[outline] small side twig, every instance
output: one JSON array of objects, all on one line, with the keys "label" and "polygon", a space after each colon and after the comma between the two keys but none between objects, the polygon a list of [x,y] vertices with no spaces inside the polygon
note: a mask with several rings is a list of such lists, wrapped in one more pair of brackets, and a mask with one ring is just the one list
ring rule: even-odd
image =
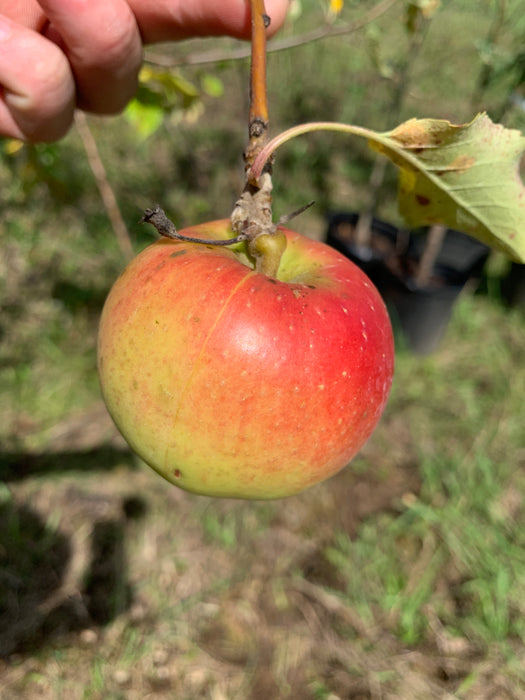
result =
[{"label": "small side twig", "polygon": [[280,217],[276,224],[277,227],[284,225],[290,222],[290,221],[298,216],[315,204],[315,200],[313,200],[288,214],[285,214]]},{"label": "small side twig", "polygon": [[224,246],[233,245],[248,239],[248,235],[242,233],[233,238],[227,239],[203,239],[184,235],[179,233],[174,224],[167,216],[162,208],[158,204],[155,207],[146,209],[141,220],[142,223],[149,223],[154,226],[158,233],[163,237],[175,240],[217,246]]},{"label": "small side twig", "polygon": [[130,260],[135,256],[129,233],[123,219],[114,193],[108,178],[106,170],[100,156],[96,142],[91,130],[86,116],[83,112],[77,111],[75,118],[76,127],[82,141],[89,165],[93,174],[107,214],[121,250],[126,260]]},{"label": "small side twig", "polygon": [[[188,236],[182,234],[178,232],[175,225],[167,216],[163,209],[158,204],[155,207],[146,209],[140,223],[149,223],[156,229],[160,236],[174,240],[217,246],[227,246],[236,244],[250,239],[250,235],[248,231],[228,239],[206,239]],[[311,201],[291,213],[281,216],[277,223],[275,224],[275,228],[286,224],[312,206],[315,201]]]}]

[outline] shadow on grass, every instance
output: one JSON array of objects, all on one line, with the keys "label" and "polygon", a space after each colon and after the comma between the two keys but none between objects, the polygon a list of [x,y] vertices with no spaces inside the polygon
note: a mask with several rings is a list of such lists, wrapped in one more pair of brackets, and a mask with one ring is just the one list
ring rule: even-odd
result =
[{"label": "shadow on grass", "polygon": [[67,451],[34,453],[28,452],[0,452],[0,480],[10,482],[22,480],[30,476],[48,474],[55,472],[63,472],[76,471],[80,472],[97,471],[105,471],[125,464],[132,468],[134,461],[131,451],[126,448],[117,448],[109,446],[98,446],[92,449]]},{"label": "shadow on grass", "polygon": [[52,645],[69,634],[106,625],[129,608],[134,594],[128,581],[125,547],[127,521],[142,517],[146,511],[146,502],[139,496],[132,496],[123,501],[120,515],[110,518],[101,518],[93,524],[89,540],[87,564],[81,578],[81,585],[69,582],[75,553],[70,539],[50,522],[46,523],[33,509],[10,500],[0,503],[0,531],[2,535],[0,550],[0,657],[31,653],[41,648]]}]

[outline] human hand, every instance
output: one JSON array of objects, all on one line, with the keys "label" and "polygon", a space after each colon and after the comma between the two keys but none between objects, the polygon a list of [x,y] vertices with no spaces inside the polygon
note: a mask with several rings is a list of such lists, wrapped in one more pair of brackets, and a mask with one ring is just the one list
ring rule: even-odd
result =
[{"label": "human hand", "polygon": [[[112,114],[122,110],[135,93],[144,44],[200,36],[228,35],[249,39],[250,31],[249,3],[245,0],[131,0],[0,0],[0,135],[31,141],[53,141],[64,135],[70,127],[76,107],[99,114]],[[287,9],[288,0],[266,0],[266,11],[272,20],[269,30],[270,35],[282,25]]]}]

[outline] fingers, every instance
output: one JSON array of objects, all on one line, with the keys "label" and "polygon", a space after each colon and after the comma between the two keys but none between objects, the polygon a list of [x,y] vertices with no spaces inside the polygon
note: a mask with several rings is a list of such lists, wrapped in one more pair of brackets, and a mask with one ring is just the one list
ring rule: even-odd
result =
[{"label": "fingers", "polygon": [[37,33],[0,15],[0,84],[2,88],[0,95],[0,134],[17,138],[46,141],[58,139],[66,133],[73,119],[75,95],[74,80],[66,56],[58,47]]},{"label": "fingers", "polygon": [[11,17],[0,16],[0,134],[35,141],[56,140],[66,133],[72,121],[75,104],[86,110],[108,114],[120,111],[135,93],[142,56],[141,37],[133,14],[126,0],[49,0],[16,2],[0,0],[0,9]]},{"label": "fingers", "polygon": [[[250,38],[250,14],[247,0],[145,0],[0,0],[0,134],[35,141],[56,140],[66,133],[72,121],[75,105],[89,111],[108,114],[120,111],[135,93],[142,56],[142,43],[208,35],[227,35]],[[266,12],[272,18],[268,35],[280,28],[286,13],[288,0],[266,0]]]},{"label": "fingers", "polygon": [[46,34],[58,43],[68,58],[77,87],[77,103],[80,108],[103,114],[116,113],[123,108],[136,91],[137,79],[142,59],[142,41],[134,15],[126,0],[39,0],[40,5],[51,24]]},{"label": "fingers", "polygon": [[[245,39],[250,37],[250,17],[249,2],[245,0],[196,0],[157,0],[153,3],[149,0],[128,0],[140,26],[145,43],[181,39],[190,37],[227,35]],[[276,32],[284,21],[288,7],[288,0],[265,0],[266,14],[271,18],[268,36]]]},{"label": "fingers", "polygon": [[0,15],[4,15],[12,20],[29,28],[40,31],[46,22],[45,16],[37,0],[0,0]]}]

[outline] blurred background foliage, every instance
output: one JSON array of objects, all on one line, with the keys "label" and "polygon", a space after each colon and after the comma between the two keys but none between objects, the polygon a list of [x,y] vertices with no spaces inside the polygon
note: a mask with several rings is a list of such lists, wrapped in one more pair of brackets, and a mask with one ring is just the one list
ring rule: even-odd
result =
[{"label": "blurred background foliage", "polygon": [[[0,639],[10,656],[0,672],[9,697],[134,698],[152,690],[162,697],[344,698],[523,697],[525,680],[523,650],[525,601],[523,391],[524,308],[508,309],[502,302],[501,284],[509,261],[492,256],[479,294],[462,297],[442,348],[429,358],[416,358],[399,348],[393,396],[377,433],[354,464],[331,482],[286,502],[269,504],[220,503],[171,491],[127,454],[101,407],[95,364],[96,326],[105,295],[130,254],[153,241],[150,230],[139,223],[143,210],[158,201],[179,227],[229,215],[243,184],[242,150],[246,141],[249,63],[247,45],[224,38],[150,47],[136,98],[119,118],[88,118],[59,143],[40,146],[1,141],[0,358],[0,472],[7,483],[1,502],[13,546],[0,551],[0,575],[31,577],[31,562],[38,568],[43,552],[16,557],[39,532],[54,553],[70,535],[74,551],[86,552],[93,523],[118,510],[111,540],[117,562],[123,557],[118,533],[126,536],[129,575],[136,603],[128,609],[120,577],[91,577],[121,594],[91,645],[89,635],[98,620],[89,586],[71,575],[67,585],[88,601],[88,617],[60,624],[42,612],[42,594],[24,599],[36,622]],[[411,116],[445,118],[461,124],[483,109],[509,127],[525,130],[525,17],[522,0],[393,1],[373,20],[373,1],[292,0],[287,25],[268,47],[269,101],[272,133],[308,120],[339,120],[386,131]],[[314,199],[316,203],[295,225],[308,236],[323,237],[328,212],[366,207],[374,156],[361,141],[324,133],[292,141],[277,154],[274,177],[276,218]],[[398,225],[395,170],[387,166],[376,214]],[[78,634],[47,647],[34,640],[71,627]],[[120,216],[125,239],[114,234]],[[53,593],[61,598],[62,571]],[[29,520],[20,503],[35,509]]]}]

